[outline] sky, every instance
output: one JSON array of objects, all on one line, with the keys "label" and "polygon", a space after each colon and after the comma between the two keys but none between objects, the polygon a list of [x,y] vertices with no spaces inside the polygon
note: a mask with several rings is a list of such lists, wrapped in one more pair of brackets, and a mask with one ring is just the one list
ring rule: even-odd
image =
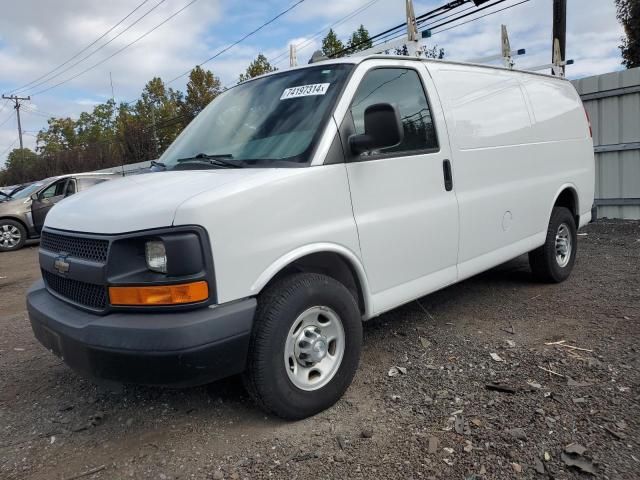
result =
[{"label": "sky", "polygon": [[[31,82],[30,87],[18,91],[21,96],[31,95],[31,100],[23,102],[21,111],[24,146],[35,150],[37,132],[44,127],[49,116],[77,118],[79,114],[112,97],[110,74],[116,102],[129,101],[138,97],[146,82],[156,75],[168,81],[187,71],[294,4],[299,0],[148,0],[121,24],[87,50],[50,75],[32,83],[68,60],[97,39],[141,4],[143,0],[23,0],[10,2],[0,18],[0,92],[6,94]],[[362,7],[367,7],[334,28],[340,38],[344,40],[362,23],[373,35],[405,21],[404,0],[305,0],[289,12],[237,46],[203,66],[221,78],[223,85],[235,84],[239,75],[260,52],[282,69],[288,67],[288,44],[308,44],[298,52],[298,63],[303,64],[319,46],[322,35],[307,42],[314,35]],[[527,54],[517,58],[516,69],[551,63],[552,0],[530,0],[525,3],[476,21],[434,34],[426,43],[444,48],[448,60],[464,60],[500,53],[500,24],[507,24],[512,49],[526,48]],[[615,17],[614,0],[568,0],[567,57],[576,62],[567,68],[567,76],[578,78],[622,69],[619,46],[623,31]],[[9,102],[0,100],[0,168],[11,150],[19,145],[15,112]],[[177,15],[137,42],[77,78],[44,92],[40,91],[63,81],[104,60],[178,11]],[[443,4],[447,0],[413,0],[416,16]],[[171,83],[170,87],[185,90],[186,76]],[[517,3],[522,0],[506,0],[497,9]],[[110,40],[108,44],[92,54],[98,48]]]}]

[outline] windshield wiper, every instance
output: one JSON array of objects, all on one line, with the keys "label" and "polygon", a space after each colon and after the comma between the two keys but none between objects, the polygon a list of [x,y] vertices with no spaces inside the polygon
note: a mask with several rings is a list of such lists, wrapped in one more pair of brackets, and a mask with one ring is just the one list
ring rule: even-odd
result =
[{"label": "windshield wiper", "polygon": [[233,168],[242,168],[241,164],[237,162],[230,162],[226,160],[234,157],[230,154],[210,155],[204,153],[200,153],[192,157],[181,158],[176,161],[178,163],[184,163],[192,161],[209,163],[208,164],[222,167]]}]

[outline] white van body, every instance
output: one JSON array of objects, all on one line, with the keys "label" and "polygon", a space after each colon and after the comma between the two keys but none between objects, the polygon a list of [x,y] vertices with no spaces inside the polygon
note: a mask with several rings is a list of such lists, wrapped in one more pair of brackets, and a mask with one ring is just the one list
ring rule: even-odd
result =
[{"label": "white van body", "polygon": [[[403,57],[373,56],[326,61],[253,79],[221,94],[185,129],[155,165],[167,170],[105,183],[64,200],[48,214],[39,251],[43,278],[28,292],[27,301],[32,327],[38,340],[83,374],[111,380],[160,385],[193,385],[242,372],[249,393],[268,411],[290,419],[310,416],[334,404],[350,384],[359,362],[363,321],[528,252],[534,276],[557,283],[569,277],[575,259],[577,229],[590,221],[594,194],[594,155],[589,121],[572,83],[556,77],[477,65]],[[237,131],[249,140],[233,143]],[[258,153],[241,158],[244,150]]]},{"label": "white van body", "polygon": [[[365,306],[364,320],[510,260],[543,244],[552,207],[563,190],[573,194],[579,228],[590,221],[594,194],[594,153],[587,120],[580,98],[570,82],[556,77],[484,66],[433,60],[402,60],[395,57],[346,58],[335,62],[358,63],[325,131],[309,169],[252,169],[175,172],[170,175],[141,175],[106,184],[85,195],[73,196],[51,212],[45,226],[61,230],[109,234],[176,225],[202,225],[210,234],[220,304],[256,295],[277,273],[297,259],[319,252],[333,252],[347,260],[358,276]],[[369,70],[389,66],[416,69],[427,91],[440,147],[439,152],[365,162],[324,165],[324,160],[360,82]],[[442,159],[451,159],[455,191],[446,193],[442,187]]]}]

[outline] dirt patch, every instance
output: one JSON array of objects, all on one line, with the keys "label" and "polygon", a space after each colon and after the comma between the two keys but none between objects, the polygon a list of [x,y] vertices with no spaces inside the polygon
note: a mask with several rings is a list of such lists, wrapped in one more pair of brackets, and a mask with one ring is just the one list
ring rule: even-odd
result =
[{"label": "dirt patch", "polygon": [[34,340],[24,312],[24,292],[39,274],[36,248],[0,255],[0,288],[0,478],[17,479],[69,478],[82,473],[84,478],[444,478],[594,478],[636,479],[639,468],[640,368],[640,222],[607,222],[590,225],[579,238],[579,254],[572,278],[560,285],[546,285],[532,282],[525,256],[490,271],[390,312],[366,324],[363,357],[355,382],[336,406],[312,418],[292,423],[266,416],[254,407],[234,378],[205,387],[183,390],[128,387],[118,394],[107,392],[75,374]]}]

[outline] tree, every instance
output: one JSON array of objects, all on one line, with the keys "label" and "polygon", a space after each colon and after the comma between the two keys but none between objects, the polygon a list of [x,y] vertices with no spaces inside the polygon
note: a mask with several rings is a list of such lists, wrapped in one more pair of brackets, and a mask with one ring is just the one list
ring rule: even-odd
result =
[{"label": "tree", "polygon": [[112,99],[105,103],[96,105],[91,113],[86,112],[82,112],[74,127],[77,134],[77,143],[80,145],[87,145],[92,143],[113,140],[116,132],[114,115],[115,111],[115,103]]},{"label": "tree", "polygon": [[368,30],[361,24],[357,30],[353,32],[351,37],[346,46],[350,49],[349,53],[366,50],[373,46]]},{"label": "tree", "polygon": [[632,68],[640,66],[640,0],[615,0],[617,9],[617,18],[624,28],[626,37],[622,39],[622,45],[619,46],[623,59],[622,64],[628,68]]},{"label": "tree", "polygon": [[43,154],[53,154],[57,152],[75,147],[77,144],[77,137],[75,127],[75,122],[70,118],[52,118],[47,121],[48,126],[40,131],[37,136],[37,152]]},{"label": "tree", "polygon": [[270,64],[265,56],[261,52],[251,64],[247,68],[245,73],[239,75],[239,79],[238,83],[240,83],[263,74],[271,72],[278,70]]},{"label": "tree", "polygon": [[2,174],[4,184],[14,184],[21,183],[30,178],[38,174],[38,157],[36,153],[27,148],[16,148],[11,151],[8,156],[5,164],[5,168]]},{"label": "tree", "polygon": [[345,47],[343,43],[337,37],[336,33],[331,29],[322,41],[322,51],[324,55],[330,58],[337,56],[341,56],[344,54],[339,54]]},{"label": "tree", "polygon": [[187,92],[184,103],[185,114],[193,118],[209,104],[216,97],[222,92],[221,80],[208,70],[204,70],[197,65],[190,73],[187,85]]},{"label": "tree", "polygon": [[150,152],[150,158],[157,158],[173,141],[184,127],[185,123],[175,120],[182,120],[179,114],[184,101],[184,96],[182,92],[167,88],[161,78],[155,77],[146,84],[141,95],[141,99],[136,102],[134,109],[135,114],[139,116],[142,121],[144,128],[153,148]]}]

